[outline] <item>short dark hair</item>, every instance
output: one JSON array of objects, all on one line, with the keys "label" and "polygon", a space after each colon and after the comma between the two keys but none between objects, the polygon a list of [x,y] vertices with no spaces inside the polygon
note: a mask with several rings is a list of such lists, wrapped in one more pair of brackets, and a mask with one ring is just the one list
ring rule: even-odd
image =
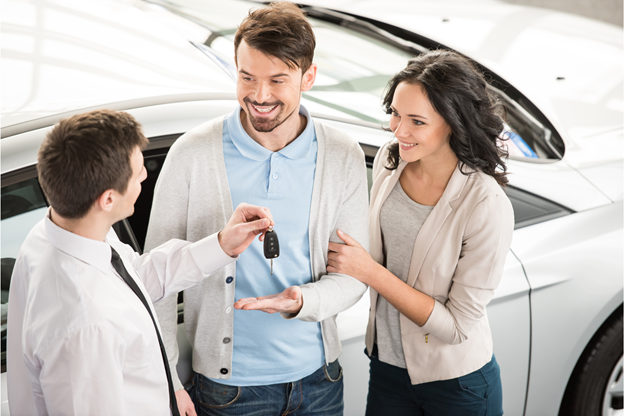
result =
[{"label": "short dark hair", "polygon": [[310,24],[302,11],[295,4],[288,2],[274,2],[264,7],[250,11],[239,27],[234,37],[235,59],[237,59],[237,51],[242,39],[251,47],[269,56],[276,57],[288,65],[289,69],[301,68],[303,74],[309,69],[313,61],[315,47],[316,43],[314,33]]},{"label": "short dark hair", "polygon": [[[508,182],[504,159],[508,156],[507,152],[497,145],[504,128],[505,110],[499,99],[488,92],[486,79],[470,60],[452,51],[444,50],[433,50],[421,54],[408,62],[407,66],[393,77],[389,82],[383,102],[383,106],[387,114],[391,113],[391,106],[397,86],[403,82],[421,86],[434,109],[450,127],[452,132],[449,142],[451,148],[461,163],[460,169],[464,175],[463,164],[474,170],[481,171],[495,178],[502,187]],[[398,143],[394,143],[389,146],[388,162],[387,168],[393,170],[397,168],[400,160]]]},{"label": "short dark hair", "polygon": [[84,217],[101,194],[110,188],[125,194],[132,172],[130,157],[137,147],[143,149],[149,142],[142,132],[140,124],[128,113],[110,110],[99,110],[77,115],[61,120],[46,136],[38,152],[38,171],[40,184],[51,205],[58,214],[66,218],[77,219]]}]

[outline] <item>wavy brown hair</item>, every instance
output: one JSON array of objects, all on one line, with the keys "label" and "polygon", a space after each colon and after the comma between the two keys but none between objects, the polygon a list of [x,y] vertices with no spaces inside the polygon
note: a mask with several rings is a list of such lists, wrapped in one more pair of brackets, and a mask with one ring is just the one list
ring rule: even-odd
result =
[{"label": "wavy brown hair", "polygon": [[[407,67],[395,75],[389,82],[383,101],[383,106],[387,114],[392,114],[391,106],[397,86],[403,82],[422,86],[425,93],[436,112],[440,115],[451,128],[450,146],[460,162],[460,171],[466,175],[465,166],[492,176],[502,187],[508,183],[505,160],[508,156],[507,152],[497,145],[504,127],[505,110],[500,101],[487,90],[487,83],[484,77],[468,59],[452,51],[436,50],[424,53],[409,61]],[[397,168],[400,161],[398,142],[389,146],[386,169],[393,170]]]}]

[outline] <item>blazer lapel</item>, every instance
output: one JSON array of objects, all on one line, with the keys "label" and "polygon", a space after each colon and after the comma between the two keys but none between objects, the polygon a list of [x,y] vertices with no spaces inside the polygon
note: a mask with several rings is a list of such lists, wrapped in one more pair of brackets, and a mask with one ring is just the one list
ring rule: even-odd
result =
[{"label": "blazer lapel", "polygon": [[426,220],[419,232],[416,238],[410,266],[408,279],[406,283],[410,286],[414,286],[432,242],[438,233],[444,223],[453,210],[451,202],[458,198],[466,183],[468,176],[461,173],[458,163],[442,196]]}]

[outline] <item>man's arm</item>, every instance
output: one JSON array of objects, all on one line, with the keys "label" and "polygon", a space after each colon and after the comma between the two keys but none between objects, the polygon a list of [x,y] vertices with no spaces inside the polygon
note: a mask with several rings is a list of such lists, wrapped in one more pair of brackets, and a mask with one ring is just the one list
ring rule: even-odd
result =
[{"label": "man's arm", "polygon": [[[116,247],[123,252],[126,258],[131,259],[133,268],[141,279],[151,299],[155,302],[193,286],[216,271],[236,260],[238,256],[248,247],[258,234],[261,240],[266,229],[273,224],[270,209],[247,204],[240,204],[236,209],[223,230],[194,243],[176,239],[168,241],[139,256],[130,246],[121,244]],[[111,230],[109,238],[115,240],[114,231]]]},{"label": "man's arm", "polygon": [[[322,274],[316,281],[299,286],[288,287],[283,293],[256,298],[247,298],[238,300],[235,304],[235,308],[247,310],[261,310],[268,313],[280,312],[284,318],[290,319],[297,318],[304,321],[321,321],[334,315],[352,306],[359,300],[366,290],[366,285],[347,275],[335,273],[326,273],[327,252],[329,241],[322,244],[321,251],[313,254],[324,259]],[[368,192],[364,154],[359,147],[351,150],[350,161],[346,162],[347,167],[347,184],[339,210],[338,216],[329,240],[335,242],[342,243],[335,232],[339,229],[347,233],[351,232],[364,248],[368,250]],[[330,159],[324,163],[345,163],[344,157],[342,161]]]}]

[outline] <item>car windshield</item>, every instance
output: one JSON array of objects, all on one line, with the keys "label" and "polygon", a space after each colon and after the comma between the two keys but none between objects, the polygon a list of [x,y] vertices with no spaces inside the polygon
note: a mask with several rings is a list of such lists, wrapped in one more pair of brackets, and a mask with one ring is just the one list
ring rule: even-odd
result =
[{"label": "car windshield", "polygon": [[[303,95],[307,107],[317,115],[361,121],[387,126],[388,117],[382,110],[382,95],[389,79],[399,70],[418,52],[418,44],[411,51],[393,44],[392,35],[387,35],[389,40],[380,39],[372,29],[369,34],[365,28],[357,30],[317,18],[311,13],[309,19],[315,31],[317,42],[314,60],[318,67],[317,78],[314,87]],[[247,1],[149,0],[153,13],[172,25],[171,13],[193,23],[204,31],[198,30],[191,37],[187,29],[185,34],[192,43],[214,60],[220,62],[223,68],[236,78],[233,56],[233,42],[238,25],[251,9],[263,5]],[[553,144],[550,131],[541,124],[517,103],[492,86],[490,90],[502,99],[507,109],[507,129],[505,145],[512,158],[537,160],[550,159],[559,160],[564,149]]]}]

